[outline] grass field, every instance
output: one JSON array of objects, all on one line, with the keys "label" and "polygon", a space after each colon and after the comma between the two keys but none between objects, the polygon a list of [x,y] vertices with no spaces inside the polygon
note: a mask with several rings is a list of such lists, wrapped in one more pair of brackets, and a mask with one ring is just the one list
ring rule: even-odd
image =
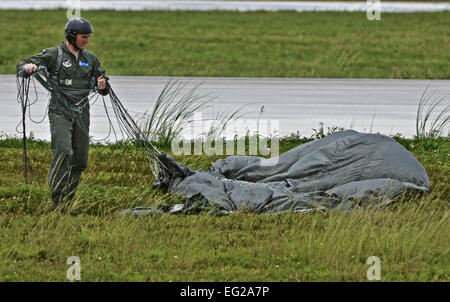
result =
[{"label": "grass field", "polygon": [[[27,188],[24,184],[22,169],[22,149],[20,140],[3,138],[0,142],[0,264],[0,281],[66,281],[67,261],[68,256],[78,256],[81,261],[81,281],[366,281],[367,259],[370,255],[381,258],[381,281],[449,281],[450,261],[449,240],[449,164],[450,144],[447,139],[417,140],[396,138],[399,142],[412,152],[425,167],[432,183],[431,193],[423,196],[403,196],[386,211],[368,210],[342,214],[338,212],[302,214],[258,215],[238,213],[222,217],[210,216],[205,214],[181,216],[169,215],[135,218],[117,216],[120,210],[137,206],[180,203],[185,199],[149,188],[154,179],[142,150],[131,145],[118,144],[105,146],[91,146],[89,167],[85,174],[70,215],[50,211],[51,202],[46,185],[46,178],[51,154],[49,144],[44,142],[28,142],[32,169],[32,184]],[[207,169],[219,156],[182,156],[175,159],[196,169]],[[297,139],[285,140],[280,143],[280,153],[306,141]]]},{"label": "grass field", "polygon": [[[81,259],[81,281],[367,281],[367,257],[376,256],[381,259],[381,281],[450,281],[449,163],[450,145],[448,138],[430,139],[396,139],[416,156],[426,169],[431,182],[431,193],[423,195],[403,195],[386,210],[360,210],[347,214],[338,212],[299,214],[257,215],[242,212],[222,217],[207,215],[168,215],[134,218],[117,216],[121,210],[138,206],[183,203],[185,198],[150,188],[154,180],[144,151],[131,144],[91,145],[89,165],[71,208],[66,214],[51,211],[51,202],[46,181],[51,154],[50,143],[30,140],[28,144],[28,154],[31,161],[30,186],[24,185],[21,140],[0,136],[0,281],[66,281],[67,258],[75,255]],[[437,78],[448,79],[450,55],[446,48],[450,41],[450,13],[382,14],[382,22],[368,22],[364,13],[308,13],[142,12],[102,12],[83,12],[82,16],[93,22],[95,31],[89,49],[98,55],[109,74],[126,75],[297,77]],[[0,48],[0,73],[14,73],[18,60],[61,42],[66,11],[0,11],[0,40],[5,41]],[[206,169],[221,156],[177,156],[176,160],[195,169]],[[280,141],[281,154],[308,140],[295,138]]]},{"label": "grass field", "polygon": [[[257,77],[318,77],[431,79],[449,79],[450,52],[446,50],[450,44],[450,12],[434,13],[382,14],[382,21],[367,21],[365,13],[306,13],[284,12],[271,13],[263,12],[242,13],[224,12],[134,12],[86,11],[81,15],[93,22],[95,33],[88,48],[98,55],[109,74],[120,75]],[[5,42],[0,49],[0,73],[10,74],[15,72],[15,67],[19,60],[37,53],[42,49],[57,45],[64,39],[63,28],[67,20],[65,10],[55,11],[0,11],[0,39]]]}]

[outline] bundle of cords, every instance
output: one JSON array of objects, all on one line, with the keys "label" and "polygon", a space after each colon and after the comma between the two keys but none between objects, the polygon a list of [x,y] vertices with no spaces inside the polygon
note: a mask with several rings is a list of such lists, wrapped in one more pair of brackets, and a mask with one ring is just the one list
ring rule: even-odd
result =
[{"label": "bundle of cords", "polygon": [[[168,185],[174,177],[185,177],[194,173],[191,169],[178,163],[171,157],[164,153],[159,152],[147,138],[126,109],[111,86],[108,77],[104,76],[107,81],[109,92],[111,106],[123,137],[136,141],[143,147],[150,162],[150,167],[152,172],[157,180],[155,183],[160,187]],[[27,109],[37,101],[37,90],[33,81],[36,94],[35,101],[29,102],[29,90],[31,77],[24,75],[17,75],[17,86],[18,92],[17,99],[21,106],[22,114],[23,154],[24,170],[25,181],[28,185],[28,177],[29,161],[27,156],[26,139],[26,126],[25,121]],[[35,79],[47,90],[53,95],[59,95],[59,101],[68,97],[74,97],[72,94],[59,88],[44,66],[39,66],[36,71],[32,73],[33,79]],[[98,97],[98,91],[94,89],[89,92],[88,101],[84,106],[93,105],[96,101]],[[109,132],[105,140],[110,136],[112,130],[117,139],[116,132],[110,119],[104,96],[103,103],[109,124]],[[88,130],[83,125],[81,119],[77,119],[82,129],[88,136]],[[40,123],[44,120],[45,116],[38,122],[33,121],[30,114],[30,120],[36,123]],[[59,104],[64,107],[67,104]],[[95,98],[94,103],[90,101]],[[73,116],[77,118],[77,114]]]},{"label": "bundle of cords", "polygon": [[193,170],[183,165],[178,163],[171,157],[165,153],[159,152],[147,138],[125,108],[108,81],[107,84],[109,88],[109,93],[111,104],[119,126],[121,130],[126,133],[128,137],[138,142],[143,147],[146,152],[146,154],[150,161],[150,167],[152,172],[156,179],[153,187],[167,187],[173,178],[179,177],[183,178],[193,174]]},{"label": "bundle of cords", "polygon": [[[24,176],[26,185],[28,185],[28,170],[31,170],[31,166],[29,166],[29,162],[27,154],[26,141],[27,137],[26,136],[26,122],[25,124],[27,109],[29,107],[37,101],[37,92],[35,99],[30,103],[29,96],[30,82],[30,78],[21,77],[17,76],[16,81],[17,88],[18,92],[17,96],[17,100],[20,104],[21,108],[22,116],[21,120],[19,124],[16,129],[19,133],[21,132],[17,129],[20,124],[22,124],[23,155],[22,158],[24,166]],[[31,115],[30,116],[30,120],[32,120]]]}]

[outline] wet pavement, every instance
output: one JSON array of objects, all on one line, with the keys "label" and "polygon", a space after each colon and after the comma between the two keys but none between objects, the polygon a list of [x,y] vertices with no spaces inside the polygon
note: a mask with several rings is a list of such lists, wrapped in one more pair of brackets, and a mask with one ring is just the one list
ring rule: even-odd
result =
[{"label": "wet pavement", "polygon": [[[450,80],[325,79],[265,78],[200,78],[111,76],[111,83],[116,93],[132,116],[137,117],[152,106],[166,83],[171,80],[189,81],[187,90],[201,83],[199,93],[215,97],[210,106],[201,112],[203,119],[209,119],[225,110],[247,105],[243,110],[248,113],[243,119],[274,125],[274,120],[279,122],[279,135],[283,136],[299,131],[300,135],[310,136],[315,132],[311,129],[319,127],[319,122],[323,122],[326,130],[326,126],[339,126],[365,132],[378,132],[388,135],[399,133],[407,137],[414,136],[418,102],[429,84],[427,95],[433,94],[432,99],[447,96],[436,110],[441,110],[450,104]],[[21,119],[20,107],[16,100],[17,92],[15,75],[0,75],[0,132],[18,135],[16,128]],[[45,114],[48,101],[47,92],[36,83],[38,94],[38,100],[31,108],[31,118],[36,121],[44,119],[40,124],[32,123],[27,116],[27,135],[31,130],[36,138],[50,140],[48,119]],[[91,134],[95,140],[102,139],[108,134],[109,126],[101,96],[91,108]],[[111,108],[108,97],[105,97],[107,107]],[[241,134],[245,134],[245,129],[239,129]],[[33,88],[30,97],[35,97]]]}]

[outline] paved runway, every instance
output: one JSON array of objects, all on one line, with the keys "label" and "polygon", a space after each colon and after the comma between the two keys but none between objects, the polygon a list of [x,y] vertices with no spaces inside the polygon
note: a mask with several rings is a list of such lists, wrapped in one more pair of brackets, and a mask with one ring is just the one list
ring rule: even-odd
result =
[{"label": "paved runway", "polygon": [[[299,131],[301,135],[309,136],[313,133],[312,128],[318,128],[320,122],[324,123],[325,127],[334,125],[366,132],[378,132],[389,135],[400,133],[405,136],[410,137],[415,134],[415,126],[417,105],[427,86],[430,85],[427,94],[433,93],[433,99],[443,96],[448,96],[436,110],[442,109],[450,104],[450,80],[413,80],[327,79],[261,78],[190,78],[111,76],[111,83],[117,94],[131,114],[135,116],[151,107],[167,81],[174,79],[189,81],[189,88],[201,83],[199,94],[207,93],[217,98],[211,102],[212,106],[202,112],[202,117],[206,120],[228,108],[236,108],[245,104],[246,119],[260,120],[261,124],[269,120],[277,120],[279,124],[279,134],[283,136]],[[9,134],[17,133],[15,129],[21,118],[20,106],[16,101],[16,84],[14,75],[0,75],[0,131]],[[108,132],[108,121],[100,98],[91,108],[91,133],[95,139],[102,139]],[[47,103],[47,94],[43,88],[38,87],[38,102],[32,107],[31,116],[34,120],[40,120],[44,116]],[[27,118],[27,132],[32,131],[37,138],[49,140],[50,136],[47,116],[42,124],[34,124]],[[260,110],[263,105],[264,110],[260,117]],[[107,104],[110,98],[106,98]]]}]

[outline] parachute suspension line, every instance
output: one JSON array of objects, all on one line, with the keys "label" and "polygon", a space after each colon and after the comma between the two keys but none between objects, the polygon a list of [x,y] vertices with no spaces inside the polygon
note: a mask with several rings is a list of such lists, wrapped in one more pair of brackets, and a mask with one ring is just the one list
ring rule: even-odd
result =
[{"label": "parachute suspension line", "polygon": [[152,156],[159,156],[160,152],[146,139],[141,130],[137,125],[118,98],[114,91],[110,87],[110,94],[111,102],[115,111],[120,119],[124,128],[128,135],[138,140],[143,146],[150,154]]},{"label": "parachute suspension line", "polygon": [[107,108],[104,96],[102,96],[102,100],[103,106],[105,110],[105,113],[107,117],[109,125],[109,128],[107,136],[105,138],[97,140],[98,139],[90,138],[94,141],[98,142],[105,141],[111,136],[111,133],[112,131],[117,142],[117,135],[115,130],[113,126],[112,127],[112,122]]},{"label": "parachute suspension line", "polygon": [[[116,118],[122,137],[136,140],[145,150],[147,156],[151,163],[150,167],[155,177],[161,177],[161,172],[164,176],[169,171],[178,171],[180,175],[186,174],[170,161],[164,153],[160,153],[147,138],[125,108],[112,88],[109,82],[107,82],[112,109]],[[18,92],[17,99],[21,106],[22,111],[23,145],[23,154],[25,182],[28,184],[28,174],[27,174],[29,162],[27,155],[26,140],[26,128],[25,121],[27,108],[37,101],[38,96],[34,80],[33,82],[36,95],[36,99],[32,102],[29,101],[29,92],[31,77],[21,77],[19,74],[16,79]],[[61,90],[48,73],[45,67],[39,67],[37,71],[33,73],[33,80],[35,79],[47,90],[53,95],[59,94],[64,98],[68,97],[70,98],[77,97],[70,92]],[[87,97],[87,102],[80,107],[92,106],[98,100],[98,91],[93,89]],[[110,127],[108,134],[104,140],[110,137],[112,130],[117,141],[117,134],[110,117],[105,101],[103,96],[103,103]],[[79,126],[82,131],[89,135],[87,127],[77,115],[73,115]],[[90,104],[93,98],[95,98],[94,103]],[[15,129],[20,133],[18,129],[20,123]],[[82,91],[73,90],[74,93]],[[45,114],[43,118],[39,123],[45,119]],[[47,105],[46,114],[48,109]]]},{"label": "parachute suspension line", "polygon": [[29,103],[29,97],[28,92],[29,94],[30,78],[22,78],[20,79],[17,75],[16,82],[18,91],[17,100],[21,105],[22,117],[21,124],[22,122],[23,146],[23,154],[22,158],[23,164],[25,183],[28,187],[28,176],[29,162],[27,154],[26,137],[26,123],[25,123],[27,107],[29,106],[28,101]]},{"label": "parachute suspension line", "polygon": [[119,127],[123,135],[124,131],[128,137],[137,140],[145,150],[150,162],[154,164],[150,166],[153,174],[156,178],[160,172],[160,168],[163,168],[165,170],[169,170],[166,166],[160,159],[161,153],[157,150],[143,133],[134,120],[130,115],[121,102],[117,96],[114,91],[108,83],[109,87],[109,93],[110,99],[114,113],[116,117]]}]

